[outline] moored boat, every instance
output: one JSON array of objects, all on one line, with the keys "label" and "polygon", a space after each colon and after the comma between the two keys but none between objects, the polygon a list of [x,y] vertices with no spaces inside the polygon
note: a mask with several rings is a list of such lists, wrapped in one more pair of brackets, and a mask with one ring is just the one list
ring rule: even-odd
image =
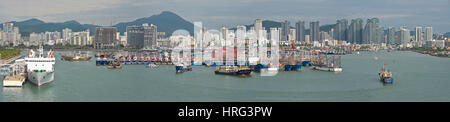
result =
[{"label": "moored boat", "polygon": [[192,70],[191,66],[190,66],[183,64],[177,64],[175,67],[177,73],[187,72],[188,71],[192,71]]},{"label": "moored boat", "polygon": [[52,82],[54,79],[54,68],[55,60],[54,55],[52,50],[50,50],[46,56],[43,55],[44,51],[42,46],[40,46],[39,50],[39,54],[36,56],[35,52],[32,50],[30,50],[28,57],[25,58],[25,62],[27,67],[27,80],[34,84],[38,86],[40,86],[44,84]]}]

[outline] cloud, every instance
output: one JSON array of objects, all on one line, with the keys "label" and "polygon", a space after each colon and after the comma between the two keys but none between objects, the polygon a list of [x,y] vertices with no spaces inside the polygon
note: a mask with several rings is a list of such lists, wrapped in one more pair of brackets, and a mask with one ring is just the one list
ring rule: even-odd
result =
[{"label": "cloud", "polygon": [[[405,23],[411,26],[423,24],[436,25],[435,29],[438,31],[450,31],[448,24],[450,12],[450,0],[435,0],[431,1],[419,0],[312,0],[129,0],[125,1],[115,0],[79,0],[75,1],[71,0],[0,0],[6,2],[6,4],[0,4],[0,22],[7,18],[11,20],[35,17],[47,21],[59,21],[76,20],[82,23],[94,23],[108,26],[110,21],[116,22],[131,21],[140,18],[158,14],[163,11],[171,11],[181,16],[189,21],[201,21],[210,28],[218,28],[222,26],[235,26],[239,25],[250,24],[257,18],[267,19],[279,21],[288,20],[292,23],[299,20],[319,20],[321,24],[333,24],[338,19],[368,18],[377,17],[381,19],[382,24],[389,25],[401,25]],[[447,26],[438,26],[439,24]]]}]

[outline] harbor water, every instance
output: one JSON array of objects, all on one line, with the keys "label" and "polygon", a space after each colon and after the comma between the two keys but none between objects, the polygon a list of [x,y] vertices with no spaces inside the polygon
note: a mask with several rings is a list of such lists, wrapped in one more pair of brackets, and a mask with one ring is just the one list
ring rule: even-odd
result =
[{"label": "harbor water", "polygon": [[[293,101],[450,101],[450,58],[442,58],[406,51],[380,51],[376,52],[365,52],[350,54],[342,56],[343,72],[336,73],[311,70],[311,67],[303,67],[301,72],[285,72],[281,71],[274,77],[265,77],[253,72],[251,77],[238,77],[214,74],[215,67],[194,66],[192,71],[177,74],[173,65],[161,66],[153,69],[140,65],[126,65],[119,69],[109,69],[105,66],[96,66],[94,58],[88,62],[69,62],[60,60],[61,55],[67,52],[56,52],[55,80],[51,83],[38,87],[28,82],[23,87],[15,88],[0,87],[0,102],[19,101],[23,102],[34,101],[61,101],[65,102],[92,101],[159,101],[163,102],[194,101],[202,102],[215,101]],[[394,83],[386,85],[379,81],[378,73],[385,62],[393,74]]]}]

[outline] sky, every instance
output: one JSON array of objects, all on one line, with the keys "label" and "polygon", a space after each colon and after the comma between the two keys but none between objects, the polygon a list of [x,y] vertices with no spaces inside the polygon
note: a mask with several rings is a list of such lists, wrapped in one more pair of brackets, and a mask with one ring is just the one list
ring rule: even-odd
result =
[{"label": "sky", "polygon": [[380,18],[381,25],[385,27],[391,26],[395,27],[406,26],[411,30],[417,26],[432,26],[435,33],[450,32],[450,0],[94,0],[0,0],[0,22],[15,21],[20,21],[35,18],[48,22],[62,22],[72,20],[85,24],[109,25],[111,21],[115,24],[121,22],[125,22],[132,21],[136,19],[161,13],[163,11],[170,11],[175,13],[187,20],[192,22],[197,21],[202,21],[204,26],[217,29],[222,26],[233,27],[240,25],[245,25],[252,24],[255,19],[282,21],[286,20],[291,21],[292,27],[299,20],[311,21],[318,20],[321,25],[328,24],[335,24],[337,19],[348,19],[350,25],[350,20],[356,18],[362,18],[365,23],[368,18],[376,17]]}]

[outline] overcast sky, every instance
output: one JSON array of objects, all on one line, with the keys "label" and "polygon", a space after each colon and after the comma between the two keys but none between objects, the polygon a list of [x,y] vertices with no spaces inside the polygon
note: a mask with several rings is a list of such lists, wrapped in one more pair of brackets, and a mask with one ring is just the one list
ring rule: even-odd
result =
[{"label": "overcast sky", "polygon": [[279,21],[290,20],[293,27],[295,21],[304,20],[308,22],[312,20],[319,20],[321,25],[335,23],[337,19],[348,19],[363,18],[365,23],[366,18],[378,17],[381,21],[381,25],[385,27],[392,26],[397,27],[402,26],[406,26],[411,30],[416,26],[432,26],[434,32],[450,32],[450,0],[0,0],[0,22],[13,21],[20,21],[32,18],[37,18],[49,22],[62,22],[70,20],[76,20],[84,24],[89,24],[93,23],[101,25],[109,25],[110,21],[114,23],[132,21],[138,18],[147,17],[165,11],[171,11],[179,15],[189,21],[201,21],[209,28],[217,28],[223,26],[231,26],[251,24],[257,18]]}]

